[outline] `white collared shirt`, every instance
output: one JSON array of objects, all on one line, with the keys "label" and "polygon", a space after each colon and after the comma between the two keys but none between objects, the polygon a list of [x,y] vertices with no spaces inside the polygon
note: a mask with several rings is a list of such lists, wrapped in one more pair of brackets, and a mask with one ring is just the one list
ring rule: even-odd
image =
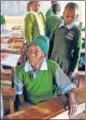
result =
[{"label": "white collared shirt", "polygon": [[[25,66],[24,68],[25,72],[34,71],[29,62],[30,61],[26,61]],[[48,70],[47,63],[46,59],[44,59],[42,65],[39,70]]]},{"label": "white collared shirt", "polygon": [[74,20],[71,24],[67,24],[65,25],[64,20],[59,26],[60,29],[62,26],[65,26],[69,29],[71,29],[74,25]]},{"label": "white collared shirt", "polygon": [[44,59],[42,65],[39,70],[35,71],[34,71],[29,62],[28,60],[25,64],[25,67],[24,68],[25,72],[30,72],[32,75],[34,79],[34,81],[37,76],[40,70],[44,71],[42,70],[48,70],[46,59]]}]

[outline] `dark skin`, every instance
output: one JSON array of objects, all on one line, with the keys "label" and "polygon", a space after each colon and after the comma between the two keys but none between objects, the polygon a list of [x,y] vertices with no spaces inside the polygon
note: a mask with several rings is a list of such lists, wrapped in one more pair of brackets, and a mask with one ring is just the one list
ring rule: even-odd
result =
[{"label": "dark skin", "polygon": [[44,57],[46,56],[43,52],[39,46],[35,45],[31,45],[27,50],[27,56],[31,65],[32,66],[34,70],[38,70],[41,66],[43,62]]},{"label": "dark skin", "polygon": [[[33,44],[31,45],[27,48],[27,58],[29,61],[29,62],[34,70],[37,71],[35,70],[39,70],[43,62],[44,58],[46,58],[46,54],[43,52],[39,46]],[[70,119],[72,115],[73,116],[77,110],[77,104],[76,103],[74,90],[73,88],[71,91],[70,90],[68,94],[69,98],[68,96],[69,100],[69,109],[70,107],[69,114]],[[21,97],[23,100],[22,96],[19,96],[20,100],[21,100]],[[22,104],[24,103],[21,103],[21,101],[19,102]]]},{"label": "dark skin", "polygon": [[66,9],[64,13],[64,20],[66,24],[70,24],[76,19],[77,13],[76,15],[76,10],[72,8],[66,8]]},{"label": "dark skin", "polygon": [[[69,25],[70,24],[76,19],[77,15],[78,15],[76,10],[72,8],[66,8],[64,12],[64,18],[65,24]],[[71,93],[74,93],[74,89],[73,91],[70,91],[69,98],[69,103],[70,109],[69,114],[70,118],[76,113],[77,109],[77,105],[74,97],[75,97],[75,95]],[[74,73],[70,72],[69,76],[70,80],[71,78],[73,74]]]},{"label": "dark skin", "polygon": [[34,1],[32,4],[32,9],[34,12],[38,12],[40,7],[40,2],[38,1]]}]

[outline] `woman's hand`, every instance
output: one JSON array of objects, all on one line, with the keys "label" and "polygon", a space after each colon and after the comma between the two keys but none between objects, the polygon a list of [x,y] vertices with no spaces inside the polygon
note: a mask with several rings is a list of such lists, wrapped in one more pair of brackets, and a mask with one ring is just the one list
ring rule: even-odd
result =
[{"label": "woman's hand", "polygon": [[74,116],[77,111],[77,104],[75,98],[75,94],[72,92],[70,92],[69,95],[69,109],[70,107],[69,113],[69,117],[72,118]]}]

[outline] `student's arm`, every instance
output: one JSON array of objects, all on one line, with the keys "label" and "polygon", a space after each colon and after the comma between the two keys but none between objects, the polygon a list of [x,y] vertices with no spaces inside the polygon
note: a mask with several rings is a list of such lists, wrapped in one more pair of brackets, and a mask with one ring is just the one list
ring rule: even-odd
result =
[{"label": "student's arm", "polygon": [[74,53],[73,51],[73,55],[69,69],[69,72],[67,73],[71,74],[74,70],[76,67],[77,66],[80,55],[81,41],[81,31],[79,30],[76,34],[74,41],[73,47]]},{"label": "student's arm", "polygon": [[31,42],[33,37],[32,36],[32,30],[34,17],[33,16],[30,12],[29,14],[26,15],[28,16],[26,16],[24,21],[25,25],[25,29],[24,27],[25,31],[24,29],[25,34],[25,38],[28,43],[30,43]]},{"label": "student's arm", "polygon": [[55,74],[56,83],[60,90],[61,94],[66,94],[67,93],[74,88],[76,88],[76,87],[71,81],[68,77],[69,76],[65,76],[67,75],[62,71],[60,67],[59,66]]},{"label": "student's arm", "polygon": [[56,83],[57,85],[60,90],[61,94],[65,94],[68,93],[69,101],[69,106],[70,110],[69,111],[69,115],[70,117],[74,115],[77,109],[77,104],[76,103],[74,89],[77,87],[73,84],[72,83],[70,80],[61,69],[59,66],[56,72],[55,71],[55,75]]},{"label": "student's arm", "polygon": [[[15,72],[15,76],[14,76],[14,87],[15,87],[15,91],[16,91],[15,102],[14,102],[14,105],[17,110],[19,107],[20,104],[22,104],[22,100],[23,100],[24,103],[24,99],[22,95],[23,94],[23,86],[24,86],[22,80],[19,79],[18,76],[16,75],[16,72]],[[22,100],[21,99],[22,99]]]}]

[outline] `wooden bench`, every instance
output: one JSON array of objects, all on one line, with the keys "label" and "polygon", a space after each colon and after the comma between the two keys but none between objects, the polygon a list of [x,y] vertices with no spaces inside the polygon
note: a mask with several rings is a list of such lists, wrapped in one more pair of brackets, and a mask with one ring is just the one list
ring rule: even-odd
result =
[{"label": "wooden bench", "polygon": [[[66,112],[66,116],[68,117],[68,109],[65,109],[64,99],[54,98],[56,99],[51,99],[47,101],[31,107],[26,109],[22,111],[20,111],[10,115],[4,117],[4,119],[48,119],[52,118],[52,119],[57,116],[65,112]],[[82,105],[81,107],[84,109],[85,109],[85,105],[84,101],[85,103],[84,94],[84,89],[82,88],[78,88],[76,91],[76,98],[78,105]],[[77,107],[79,107],[79,111],[78,114],[83,111],[80,111],[81,110],[80,106]]]},{"label": "wooden bench", "polygon": [[3,99],[4,100],[8,100],[9,102],[9,106],[11,115],[13,112],[14,114],[14,103],[15,91],[13,88],[3,88],[2,90],[1,88]]}]

